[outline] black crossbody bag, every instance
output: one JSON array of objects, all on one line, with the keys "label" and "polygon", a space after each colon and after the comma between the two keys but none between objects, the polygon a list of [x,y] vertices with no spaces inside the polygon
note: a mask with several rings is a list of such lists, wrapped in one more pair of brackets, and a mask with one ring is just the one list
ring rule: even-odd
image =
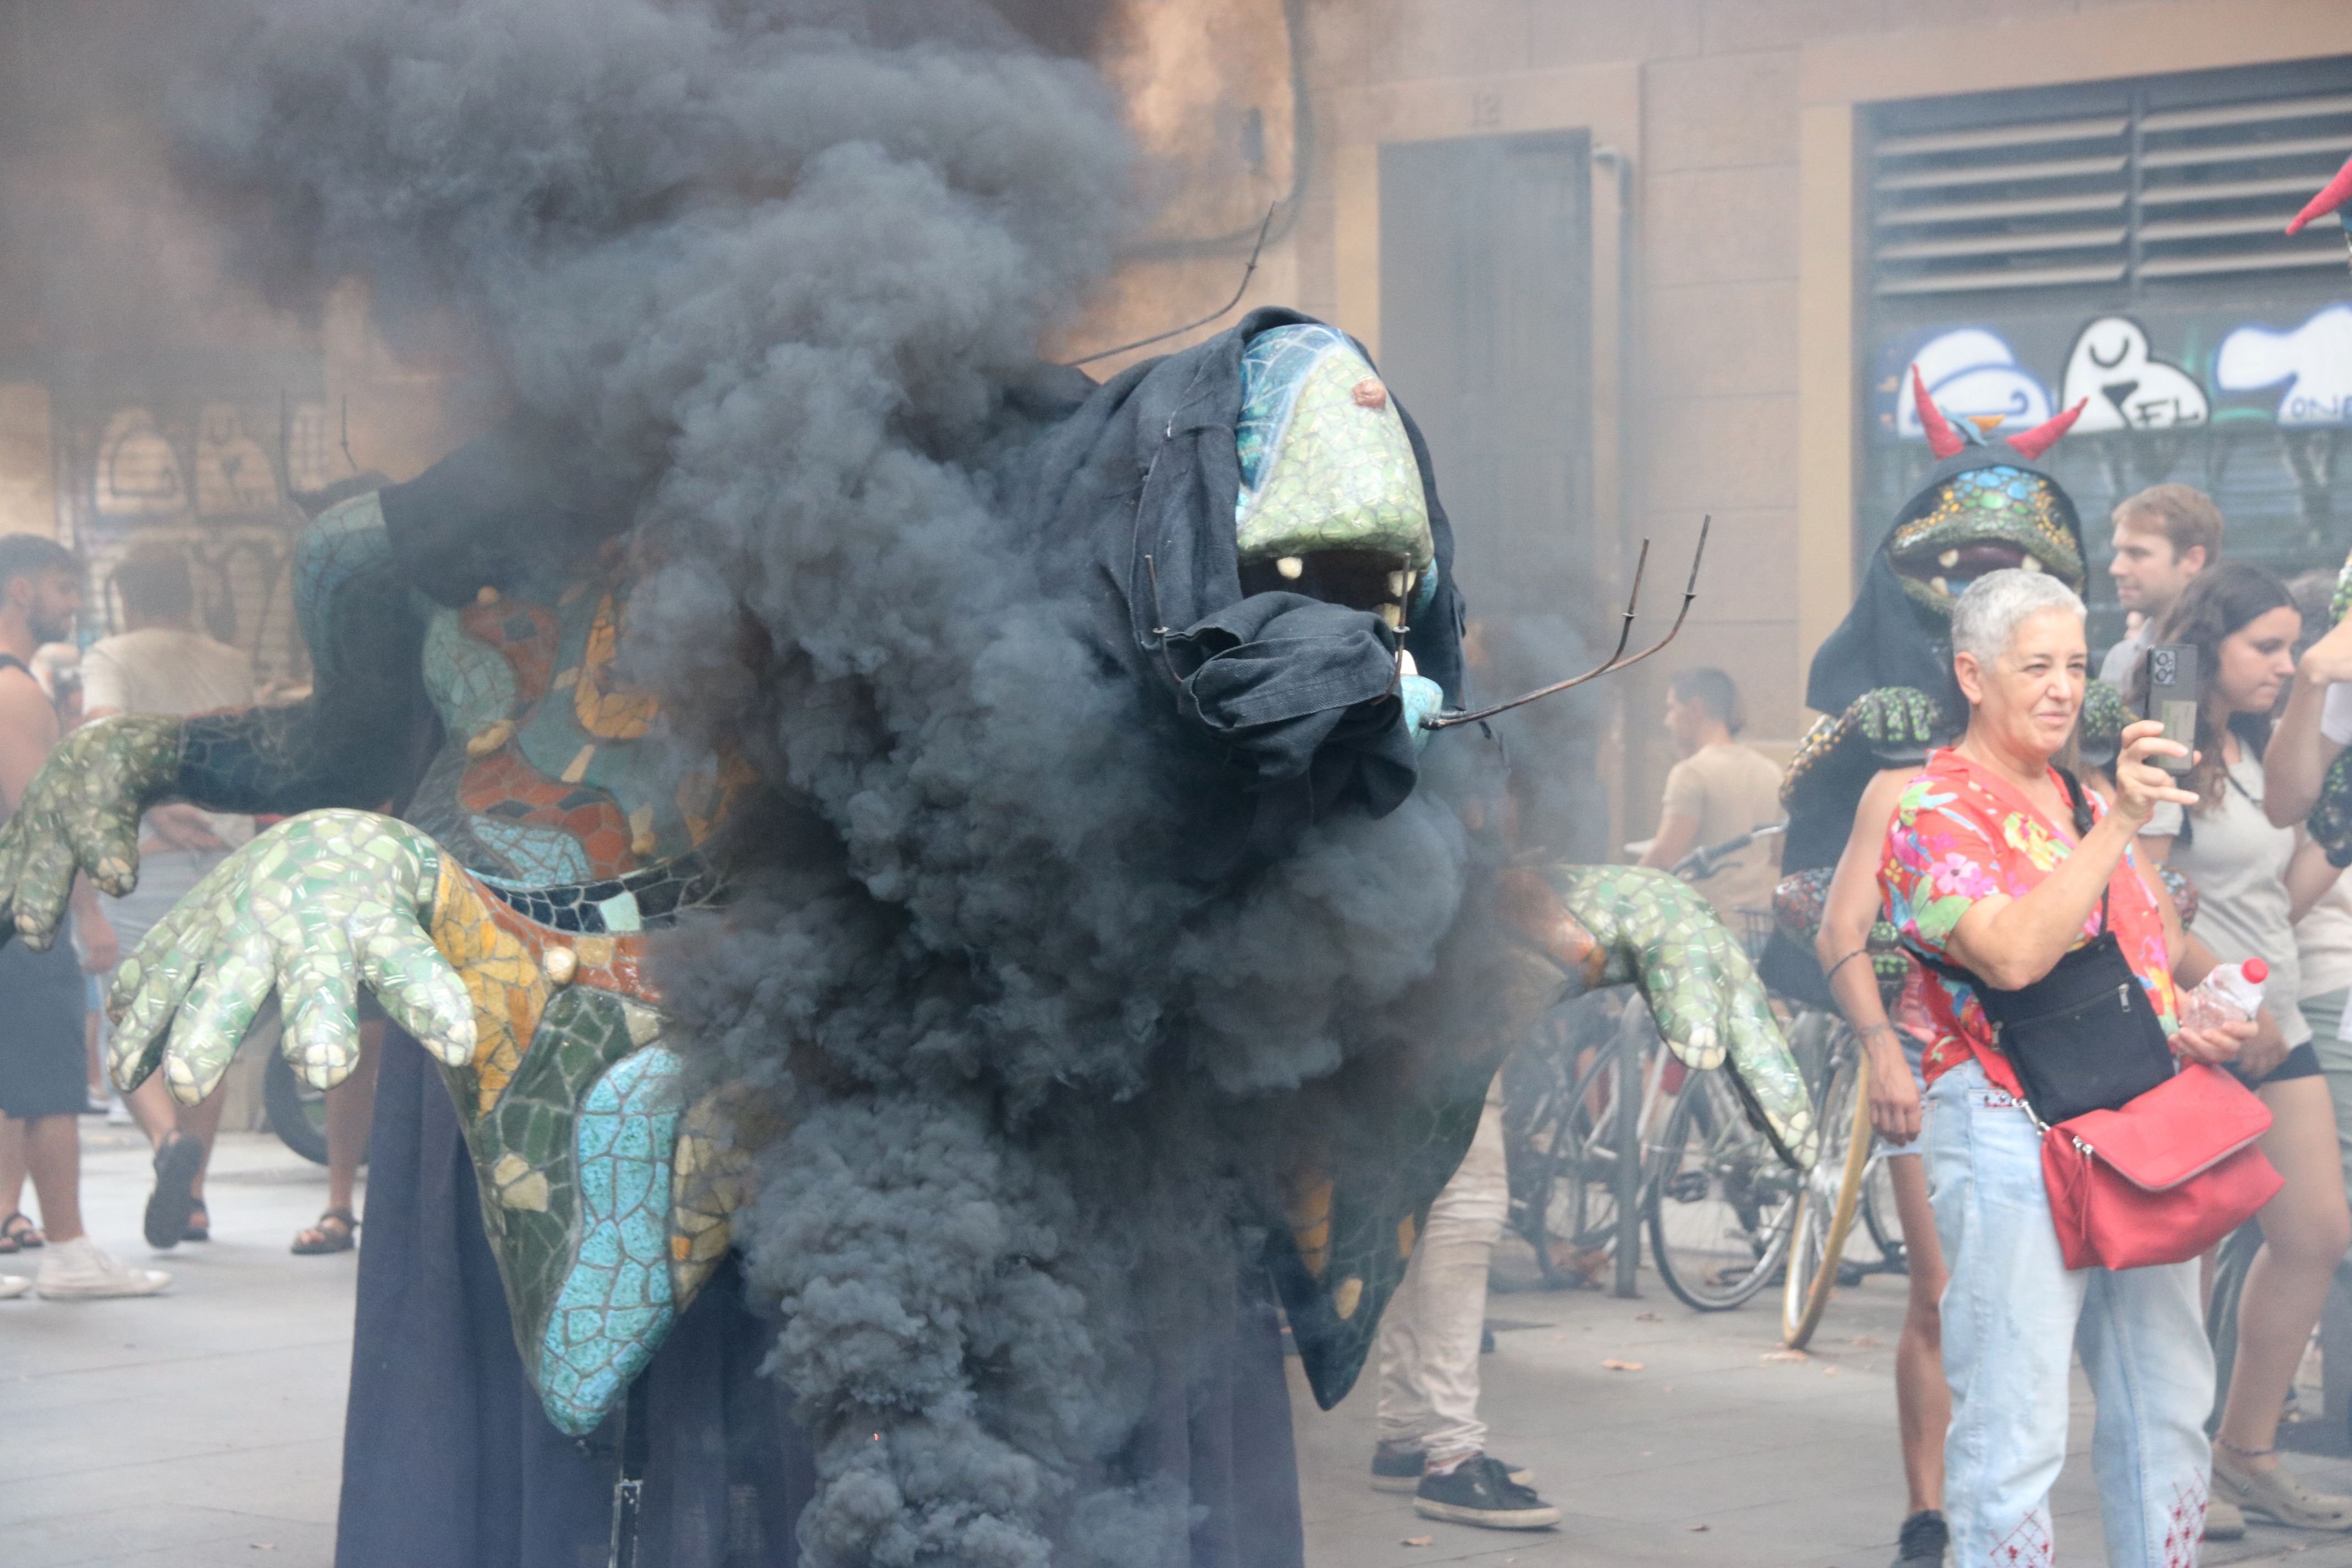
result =
[{"label": "black crossbody bag", "polygon": [[[1970,986],[2032,1108],[2042,1122],[2053,1126],[2091,1110],[2116,1110],[2173,1077],[2177,1066],[2158,1013],[2124,956],[2107,919],[2107,894],[2102,890],[2099,936],[2063,955],[2044,977],[2016,991],[1997,989],[1962,967],[1913,950],[1929,970]],[[2095,819],[2074,774],[2060,769],[2073,808],[2078,840],[2090,831]]]}]

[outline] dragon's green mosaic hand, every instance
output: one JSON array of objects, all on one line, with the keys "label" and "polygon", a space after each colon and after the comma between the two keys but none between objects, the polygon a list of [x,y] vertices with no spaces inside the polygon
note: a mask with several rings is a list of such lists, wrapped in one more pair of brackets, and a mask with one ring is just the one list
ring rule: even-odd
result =
[{"label": "dragon's green mosaic hand", "polygon": [[1863,693],[1848,709],[1846,718],[1875,749],[1905,751],[1929,746],[1940,717],[1937,703],[1924,692],[1910,687],[1887,687]]},{"label": "dragon's green mosaic hand", "polygon": [[341,1082],[358,1062],[356,999],[363,982],[394,1020],[447,1065],[460,1066],[473,1058],[477,1029],[467,987],[427,935],[439,864],[435,843],[404,824],[381,815],[325,809],[294,817],[260,836],[209,874],[152,931],[117,973],[108,1001],[117,1029],[108,1068],[117,1085],[127,1091],[161,1067],[175,1100],[195,1105],[215,1086],[265,999],[276,989],[280,998],[285,1053],[305,1080],[320,1089]]},{"label": "dragon's green mosaic hand", "polygon": [[1803,806],[1807,788],[1815,776],[1841,777],[1844,764],[1858,753],[1870,756],[1880,768],[1916,761],[1927,753],[1942,717],[1937,702],[1925,693],[1909,687],[1887,687],[1864,692],[1842,713],[1820,718],[1801,742],[1781,784],[1780,801],[1792,811]]},{"label": "dragon's green mosaic hand", "polygon": [[0,931],[1,942],[12,931],[33,948],[46,951],[55,939],[78,869],[89,875],[101,889],[120,897],[137,883],[139,817],[169,786],[177,770],[182,724],[177,718],[119,717],[100,721],[69,734],[55,748],[28,785],[23,802],[0,831],[0,910],[14,917]]},{"label": "dragon's green mosaic hand", "polygon": [[1771,1011],[1768,994],[1746,952],[1696,889],[1662,871],[1630,867],[1561,865],[1540,873],[1572,914],[1591,932],[1605,955],[1601,983],[1637,984],[1650,1007],[1661,1034],[1681,1059],[1696,1069],[1727,1066],[1761,1114],[1773,1142],[1792,1163],[1809,1166],[1817,1140],[1810,1094]]}]

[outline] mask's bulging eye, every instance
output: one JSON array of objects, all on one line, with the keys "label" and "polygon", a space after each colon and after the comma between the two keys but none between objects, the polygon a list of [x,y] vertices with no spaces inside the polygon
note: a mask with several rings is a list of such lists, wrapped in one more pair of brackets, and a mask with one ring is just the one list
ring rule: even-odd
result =
[{"label": "mask's bulging eye", "polygon": [[1242,587],[1246,594],[1282,590],[1379,613],[1397,627],[1433,594],[1433,543],[1420,468],[1387,388],[1344,335],[1324,325],[1277,328],[1253,339],[1243,359],[1244,406],[1236,435],[1243,484],[1236,502],[1236,540]]}]

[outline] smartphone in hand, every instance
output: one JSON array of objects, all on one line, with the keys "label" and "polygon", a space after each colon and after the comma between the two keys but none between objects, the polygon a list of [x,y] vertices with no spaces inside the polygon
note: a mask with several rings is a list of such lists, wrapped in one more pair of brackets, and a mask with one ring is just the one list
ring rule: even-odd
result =
[{"label": "smartphone in hand", "polygon": [[2196,723],[2199,698],[2199,650],[2194,644],[2157,644],[2147,648],[2148,685],[2146,717],[2163,722],[2163,737],[2185,748],[2182,756],[2158,755],[2147,759],[2178,777],[2189,772],[2196,742]]}]

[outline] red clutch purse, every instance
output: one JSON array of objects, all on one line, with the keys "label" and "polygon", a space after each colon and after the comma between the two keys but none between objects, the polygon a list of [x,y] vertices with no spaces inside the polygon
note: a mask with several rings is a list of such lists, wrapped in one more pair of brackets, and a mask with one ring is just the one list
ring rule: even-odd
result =
[{"label": "red clutch purse", "polygon": [[2268,1108],[2233,1076],[2210,1064],[2193,1064],[2116,1110],[2095,1110],[2043,1130],[2042,1162],[2052,1214],[2069,1270],[2096,1266],[2117,1269],[2182,1262],[2200,1255],[2250,1217],[2283,1187],[2283,1179],[2255,1144],[2273,1121]]}]

